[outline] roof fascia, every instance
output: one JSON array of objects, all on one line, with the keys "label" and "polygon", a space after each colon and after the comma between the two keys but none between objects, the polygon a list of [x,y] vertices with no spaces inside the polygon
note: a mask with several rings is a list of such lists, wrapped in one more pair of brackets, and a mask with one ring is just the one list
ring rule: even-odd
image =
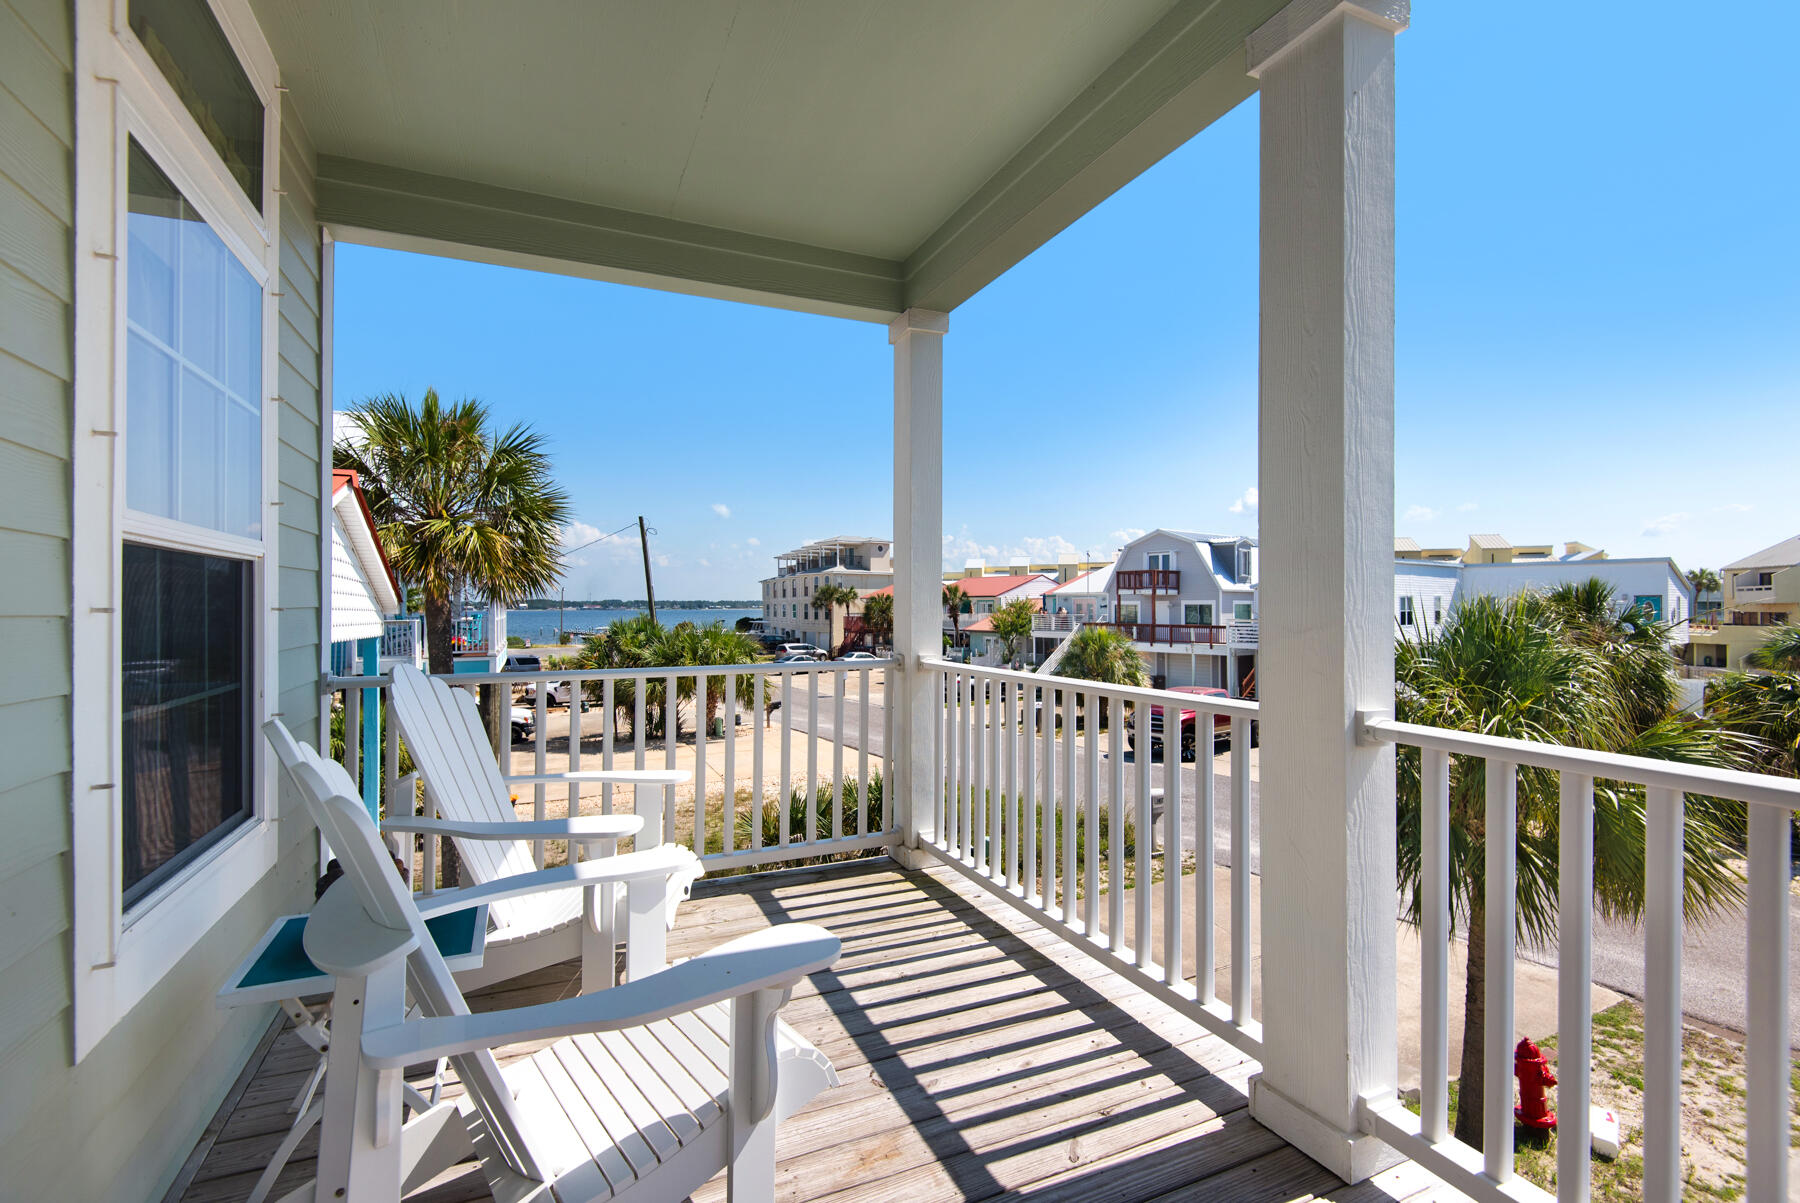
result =
[{"label": "roof fascia", "polygon": [[324,154],[318,158],[318,218],[338,240],[862,320],[888,322],[903,309],[900,265],[883,259]]},{"label": "roof fascia", "polygon": [[905,262],[905,305],[943,312],[951,311],[1067,226],[1251,95],[1257,84],[1247,75],[1245,45],[1249,35],[1284,7],[1285,0],[1223,3],[1218,0],[1182,0],[1085,88],[913,252]]}]

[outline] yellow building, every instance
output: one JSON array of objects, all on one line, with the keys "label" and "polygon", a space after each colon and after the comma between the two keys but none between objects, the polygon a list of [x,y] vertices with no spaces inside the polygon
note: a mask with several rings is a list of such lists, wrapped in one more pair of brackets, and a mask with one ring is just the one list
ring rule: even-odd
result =
[{"label": "yellow building", "polygon": [[1721,573],[1724,599],[1721,613],[1696,619],[1692,624],[1688,663],[1698,666],[1743,669],[1745,656],[1766,641],[1776,627],[1800,620],[1800,534],[1725,566]]}]

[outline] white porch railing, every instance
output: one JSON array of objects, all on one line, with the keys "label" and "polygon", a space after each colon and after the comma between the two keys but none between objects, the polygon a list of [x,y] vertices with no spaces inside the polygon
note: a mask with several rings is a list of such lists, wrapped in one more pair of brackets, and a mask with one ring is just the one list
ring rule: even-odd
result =
[{"label": "white porch railing", "polygon": [[1233,621],[1227,625],[1228,642],[1234,646],[1259,646],[1259,624],[1255,621]]},{"label": "white porch railing", "polygon": [[1033,614],[1033,633],[1066,633],[1072,631],[1081,621],[1072,614],[1065,612]]},{"label": "white porch railing", "polygon": [[[660,787],[663,839],[693,848],[710,871],[779,865],[888,846],[897,841],[896,809],[884,794],[892,727],[884,696],[888,660],[804,665],[741,665],[675,669],[456,674],[446,679],[473,692],[488,685],[503,690],[502,705],[511,706],[514,688],[529,686],[532,720],[527,749],[510,740],[501,773],[513,777],[513,757],[529,754],[531,774],[586,769],[692,767],[692,786]],[[402,777],[398,725],[383,721],[375,741],[365,738],[365,693],[386,693],[389,677],[326,679],[326,689],[342,694],[345,766],[356,781],[380,785],[381,797],[412,799],[412,780]],[[635,800],[635,786],[591,783],[520,788],[514,804],[530,801],[532,819],[546,818],[552,792],[563,793],[568,813],[611,813]],[[439,851],[433,838],[425,837],[423,890],[435,889]],[[550,737],[551,693],[566,703],[567,732]],[[678,698],[660,728],[653,732],[651,722],[665,697]],[[537,841],[534,858],[544,864],[545,843]],[[703,721],[709,710],[721,733]],[[371,755],[381,763],[365,777]]]},{"label": "white porch railing", "polygon": [[1527,765],[1560,773],[1557,1199],[1589,1198],[1594,779],[1632,783],[1646,789],[1644,1198],[1672,1203],[1682,1194],[1680,1149],[1682,1053],[1683,815],[1686,794],[1709,795],[1747,803],[1749,840],[1747,1017],[1748,1198],[1774,1198],[1789,1155],[1788,947],[1791,815],[1800,807],[1800,781],[1437,729],[1364,715],[1360,738],[1420,750],[1422,803],[1422,1026],[1421,1115],[1415,1116],[1394,1098],[1363,1101],[1363,1128],[1476,1198],[1488,1201],[1551,1197],[1514,1175],[1513,1073],[1516,841],[1486,843],[1485,1097],[1460,1102],[1484,1107],[1484,1152],[1451,1139],[1448,1122],[1448,990],[1450,923],[1450,756],[1480,758],[1486,767],[1486,830],[1515,831],[1517,771]]},{"label": "white porch railing", "polygon": [[403,661],[416,664],[423,663],[424,640],[421,616],[384,620],[379,654],[383,661]]},{"label": "white porch railing", "polygon": [[[930,736],[930,815],[920,828],[920,849],[1251,1056],[1262,1057],[1264,1032],[1251,1004],[1259,960],[1252,945],[1251,725],[1261,716],[1256,702],[1114,686],[927,658],[922,663],[943,702]],[[1486,1088],[1483,1152],[1449,1136],[1450,757],[1477,757],[1485,764],[1489,831],[1514,828],[1517,769],[1530,766],[1561,773],[1559,938],[1558,1199],[1588,1198],[1593,884],[1593,780],[1601,777],[1647,788],[1644,1188],[1648,1200],[1680,1197],[1682,841],[1684,795],[1692,793],[1746,802],[1749,834],[1748,1112],[1749,1198],[1781,1179],[1789,1149],[1787,956],[1790,816],[1800,808],[1800,781],[1466,734],[1363,715],[1358,738],[1400,745],[1422,759],[1421,1114],[1416,1116],[1391,1094],[1362,1100],[1360,1126],[1479,1200],[1551,1198],[1513,1173],[1512,1060],[1516,845],[1500,840],[1488,845]],[[529,755],[531,771],[691,764],[700,787],[685,808],[670,787],[661,800],[665,838],[693,848],[711,869],[770,867],[897,844],[900,802],[886,793],[895,733],[884,694],[891,661],[637,671],[457,675],[457,686],[534,684],[532,735],[512,755]],[[1127,760],[1127,725],[1145,732],[1152,706],[1228,718],[1232,750],[1222,799],[1206,756],[1185,776],[1177,758]],[[372,755],[389,797],[413,797],[391,723],[374,746],[362,742],[364,692],[383,678],[328,678],[327,688],[343,692],[346,767],[356,777]],[[691,700],[682,706],[688,739],[650,728],[651,693],[704,698],[713,682],[726,738],[696,726]],[[568,807],[609,812],[632,797],[623,786],[532,786],[532,817],[546,817],[551,790],[567,790]],[[599,702],[568,710],[568,739],[550,738],[550,687],[565,684]],[[1215,906],[1216,811],[1227,807],[1229,889]],[[1219,966],[1216,924],[1229,934],[1228,967]],[[817,804],[821,789],[838,801],[853,790],[856,806]],[[438,847],[428,840],[424,863],[436,865]]]},{"label": "white porch railing", "polygon": [[[935,676],[944,704],[933,747],[934,815],[920,842],[942,860],[1115,971],[1251,1055],[1261,1054],[1262,1030],[1252,1013],[1250,782],[1248,756],[1256,703],[1116,686],[927,659],[923,666]],[[1217,997],[1214,896],[1215,787],[1210,756],[1195,765],[1193,798],[1185,798],[1179,757],[1169,758],[1158,775],[1144,743],[1127,782],[1125,719],[1145,730],[1152,705],[1204,711],[1201,723],[1225,713],[1231,721],[1229,968],[1226,1000]],[[1129,915],[1126,898],[1127,842],[1133,883]],[[1195,972],[1189,979],[1184,967],[1186,949],[1193,947]],[[1190,850],[1195,854],[1191,879],[1180,871]],[[1191,807],[1197,841],[1186,831]]]}]

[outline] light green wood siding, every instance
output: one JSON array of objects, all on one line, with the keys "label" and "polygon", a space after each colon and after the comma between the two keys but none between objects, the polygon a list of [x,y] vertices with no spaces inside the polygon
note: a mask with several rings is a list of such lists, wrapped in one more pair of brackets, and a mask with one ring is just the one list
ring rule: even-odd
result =
[{"label": "light green wood siding", "polygon": [[[72,10],[68,0],[0,0],[0,478],[8,482],[8,500],[0,509],[0,557],[9,578],[0,595],[0,645],[8,649],[7,671],[0,677],[0,887],[0,1105],[0,1194],[7,1198],[141,1202],[161,1198],[273,1014],[269,1011],[219,1012],[212,997],[222,978],[274,915],[308,906],[316,865],[306,824],[284,822],[282,860],[77,1067],[72,1062],[70,907],[70,448],[72,443],[74,130]],[[279,410],[274,412],[282,519],[277,614],[269,636],[280,648],[277,702],[303,739],[316,736],[319,611],[319,242],[311,200],[312,155],[295,139],[283,147]]]},{"label": "light green wood siding", "polygon": [[25,654],[0,680],[0,809],[9,835],[0,851],[0,914],[6,920],[0,942],[0,1180],[15,1197],[67,1197],[40,1142],[50,1140],[62,1155],[75,1149],[65,1129],[81,1119],[65,1110],[45,1125],[43,1086],[65,1095],[77,1077],[70,1069],[69,866],[70,680],[70,458],[72,399],[73,151],[72,33],[67,5],[0,1],[0,477],[8,481],[8,500],[0,509],[0,561],[7,565],[8,585],[0,594],[0,645]]}]

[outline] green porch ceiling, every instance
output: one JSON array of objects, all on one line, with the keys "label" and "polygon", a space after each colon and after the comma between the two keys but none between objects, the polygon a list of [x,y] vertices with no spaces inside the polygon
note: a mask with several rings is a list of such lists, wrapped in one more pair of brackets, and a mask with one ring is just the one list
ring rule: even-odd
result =
[{"label": "green porch ceiling", "polygon": [[1244,70],[1244,39],[1281,6],[1280,0],[1120,0],[1106,4],[1011,0],[976,3],[568,3],[532,6],[528,20],[501,6],[444,11],[427,0],[352,0],[302,6],[255,2],[293,104],[320,152],[319,215],[344,238],[875,320],[909,307],[950,310],[1255,90]]}]

